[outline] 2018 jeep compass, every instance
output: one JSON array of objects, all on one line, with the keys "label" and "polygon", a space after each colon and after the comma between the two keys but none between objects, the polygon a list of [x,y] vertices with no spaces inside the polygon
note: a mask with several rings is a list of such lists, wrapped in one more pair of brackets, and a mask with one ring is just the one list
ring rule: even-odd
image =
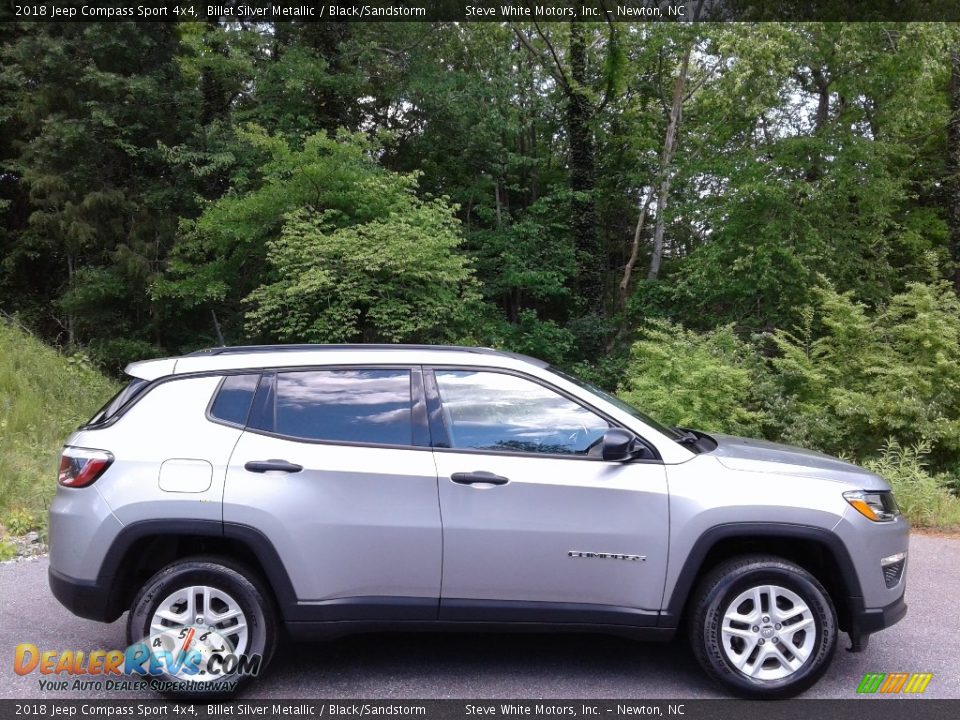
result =
[{"label": "2018 jeep compass", "polygon": [[270,661],[281,622],[295,638],[319,638],[372,629],[498,628],[612,632],[642,639],[669,640],[683,619],[695,654],[704,670],[734,693],[756,697],[781,697],[805,690],[825,671],[843,629],[855,650],[864,649],[870,634],[902,619],[909,530],[885,481],[861,468],[818,453],[765,442],[664,427],[618,399],[531,358],[479,348],[363,345],[233,347],[131,364],[128,386],[65,442],[50,519],[50,585],[61,602],[79,616],[110,622],[128,611],[128,638],[169,654],[193,652],[194,664],[165,667],[164,676],[199,694],[242,671],[210,664],[218,652]]}]

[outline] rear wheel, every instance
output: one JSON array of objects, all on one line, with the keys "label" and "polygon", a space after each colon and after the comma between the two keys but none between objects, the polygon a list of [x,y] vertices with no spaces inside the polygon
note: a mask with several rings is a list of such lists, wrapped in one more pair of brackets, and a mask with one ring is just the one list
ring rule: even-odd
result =
[{"label": "rear wheel", "polygon": [[277,639],[276,622],[272,604],[256,575],[243,567],[218,558],[192,558],[176,562],[164,568],[147,581],[134,601],[128,619],[127,634],[130,645],[144,643],[139,648],[142,657],[150,655],[141,666],[156,671],[144,677],[158,681],[157,687],[168,694],[184,696],[204,696],[230,693],[253,675],[262,673],[271,658]]},{"label": "rear wheel", "polygon": [[777,698],[795,695],[812,686],[825,671],[834,653],[837,640],[836,613],[827,592],[816,578],[799,566],[774,556],[747,556],[722,563],[702,581],[694,597],[690,627],[690,640],[695,655],[709,675],[740,696],[755,698]]}]

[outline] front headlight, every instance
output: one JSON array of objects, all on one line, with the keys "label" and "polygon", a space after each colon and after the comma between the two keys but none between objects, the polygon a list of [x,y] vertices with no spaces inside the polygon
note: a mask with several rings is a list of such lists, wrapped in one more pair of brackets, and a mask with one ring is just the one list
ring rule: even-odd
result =
[{"label": "front headlight", "polygon": [[842,493],[848,503],[869,520],[876,522],[889,522],[894,520],[901,514],[891,491],[873,491],[857,490]]}]

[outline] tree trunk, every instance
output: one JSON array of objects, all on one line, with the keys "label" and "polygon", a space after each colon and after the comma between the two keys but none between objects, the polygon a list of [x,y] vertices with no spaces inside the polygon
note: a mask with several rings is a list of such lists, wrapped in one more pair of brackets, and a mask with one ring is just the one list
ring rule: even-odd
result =
[{"label": "tree trunk", "polygon": [[677,130],[682,118],[682,111],[690,58],[693,47],[692,41],[684,53],[679,72],[675,80],[669,117],[661,156],[657,202],[657,211],[653,249],[647,279],[654,280],[658,278],[664,250],[665,223],[670,191],[673,159],[675,154]]},{"label": "tree trunk", "polygon": [[622,310],[626,305],[629,293],[632,274],[638,260],[642,237],[642,232],[654,193],[653,187],[640,207],[631,247],[631,253],[625,266],[623,275],[619,285],[618,304],[618,309]]},{"label": "tree trunk", "polygon": [[949,87],[950,115],[947,131],[947,161],[948,181],[946,185],[948,196],[947,200],[948,210],[948,223],[950,234],[950,246],[953,263],[953,280],[956,291],[960,295],[960,50],[953,50],[951,54],[951,74]]},{"label": "tree trunk", "polygon": [[829,120],[830,83],[821,68],[814,68],[811,72],[817,91],[818,99],[817,110],[815,118],[814,134],[819,134],[825,127]]},{"label": "tree trunk", "polygon": [[571,223],[578,256],[577,290],[580,297],[585,299],[588,311],[602,312],[605,264],[597,234],[594,201],[592,196],[595,179],[595,164],[594,145],[590,123],[594,109],[586,93],[587,72],[586,65],[586,53],[587,41],[583,24],[571,21],[569,46],[571,77],[570,83],[566,90],[567,99],[566,116],[570,157],[570,185],[573,195],[571,203],[572,217]]},{"label": "tree trunk", "polygon": [[[813,135],[818,136],[824,132],[830,118],[830,87],[831,81],[822,68],[815,68],[810,72],[817,95],[817,109],[814,122]],[[810,166],[805,174],[806,181],[812,183],[817,182],[823,174],[822,160],[819,151],[815,151],[810,160]]]},{"label": "tree trunk", "polygon": [[[66,327],[68,335],[67,344],[69,348],[73,348],[75,344],[75,318],[72,311],[68,311],[66,318]],[[67,256],[68,284],[68,288],[72,291],[75,271],[74,260],[73,254],[68,251]]]},{"label": "tree trunk", "polygon": [[211,314],[213,325],[218,343],[219,347],[225,347],[225,342],[224,337],[217,317],[214,309],[211,308]]},{"label": "tree trunk", "polygon": [[[205,128],[225,113],[228,108],[230,99],[226,97],[223,88],[209,68],[205,68],[200,74],[200,93],[201,97],[200,118],[201,125]],[[209,37],[214,38],[220,23],[215,19],[210,18],[207,22]],[[219,44],[211,51],[226,57],[228,53],[224,40],[223,44]]]}]

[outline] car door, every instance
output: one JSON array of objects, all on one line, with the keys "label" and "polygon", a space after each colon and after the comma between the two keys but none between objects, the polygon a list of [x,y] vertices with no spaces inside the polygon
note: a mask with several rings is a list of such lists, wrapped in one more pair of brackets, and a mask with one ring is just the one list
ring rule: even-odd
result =
[{"label": "car door", "polygon": [[297,617],[304,620],[373,619],[436,619],[440,585],[442,541],[435,466],[429,446],[420,367],[349,367],[278,371],[262,375],[245,432],[241,435],[229,464],[223,506],[225,528],[232,524],[256,528],[272,543],[291,580],[297,601]]},{"label": "car door", "polygon": [[611,462],[600,459],[602,433],[615,424],[593,409],[537,379],[501,370],[438,367],[427,372],[428,409],[434,436],[444,540],[441,618],[517,621],[624,622],[640,625],[654,625],[661,604],[666,570],[668,531],[668,497],[664,467],[651,451],[649,461]]}]

